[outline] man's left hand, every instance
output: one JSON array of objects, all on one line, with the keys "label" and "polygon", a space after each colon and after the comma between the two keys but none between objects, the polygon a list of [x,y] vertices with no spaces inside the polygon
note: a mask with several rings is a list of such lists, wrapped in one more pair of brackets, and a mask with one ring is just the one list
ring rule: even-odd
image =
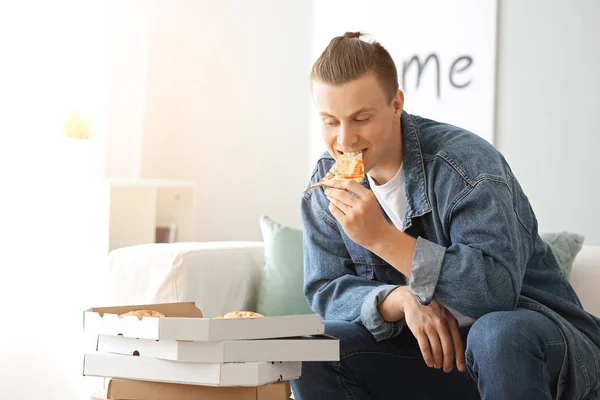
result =
[{"label": "man's left hand", "polygon": [[330,202],[329,209],[336,219],[339,221],[348,237],[358,244],[366,248],[370,248],[380,238],[387,233],[392,226],[388,223],[381,211],[374,193],[355,181],[351,180],[335,180],[330,183],[332,187],[325,188],[325,193]]}]

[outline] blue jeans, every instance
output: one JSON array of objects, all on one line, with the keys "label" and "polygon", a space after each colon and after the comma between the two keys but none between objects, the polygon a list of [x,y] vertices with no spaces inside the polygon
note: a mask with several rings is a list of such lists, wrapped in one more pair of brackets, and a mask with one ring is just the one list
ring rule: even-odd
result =
[{"label": "blue jeans", "polygon": [[554,323],[542,314],[529,310],[519,309],[511,312],[493,312],[477,320],[472,327],[461,331],[467,347],[466,354],[468,373],[461,373],[455,368],[450,374],[427,366],[423,360],[416,340],[407,327],[397,337],[379,342],[375,341],[371,333],[361,325],[338,321],[325,321],[326,333],[340,339],[340,362],[304,362],[302,378],[291,382],[296,400],[351,400],[448,399],[467,400],[472,399],[519,400],[554,399],[557,380],[564,360],[565,346],[562,334]]}]

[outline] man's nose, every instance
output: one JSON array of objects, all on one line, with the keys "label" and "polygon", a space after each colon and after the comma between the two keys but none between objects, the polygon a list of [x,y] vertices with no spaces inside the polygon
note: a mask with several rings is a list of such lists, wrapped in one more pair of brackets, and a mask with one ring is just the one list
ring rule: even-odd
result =
[{"label": "man's nose", "polygon": [[341,149],[344,151],[353,149],[353,145],[358,141],[358,135],[354,132],[352,128],[347,125],[342,125],[337,138],[337,142]]}]

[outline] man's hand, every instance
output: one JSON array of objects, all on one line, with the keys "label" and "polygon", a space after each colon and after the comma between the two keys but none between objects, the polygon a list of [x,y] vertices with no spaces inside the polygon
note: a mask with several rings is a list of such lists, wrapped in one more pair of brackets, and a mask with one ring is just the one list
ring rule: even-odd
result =
[{"label": "man's hand", "polygon": [[329,209],[334,216],[341,224],[344,231],[351,240],[375,253],[407,277],[410,277],[411,273],[413,252],[416,245],[416,240],[388,223],[380,209],[374,193],[356,182],[351,181],[333,181],[334,188],[326,188],[325,193],[330,202]]},{"label": "man's hand", "polygon": [[400,303],[402,305],[406,324],[416,338],[425,362],[429,367],[442,368],[446,372],[452,372],[455,361],[459,371],[463,372],[466,370],[464,345],[458,329],[458,323],[456,319],[445,307],[434,300],[427,306],[420,305],[407,285],[397,289],[403,295]]},{"label": "man's hand", "polygon": [[[387,222],[380,209],[376,198],[372,191],[368,190],[360,184],[352,180],[335,180],[330,183],[333,187],[325,188],[325,193],[330,202],[329,209],[336,219],[339,221],[348,237],[358,244],[366,248],[370,248],[378,239],[385,235],[392,226]],[[355,196],[347,191],[349,191],[357,195]]]}]

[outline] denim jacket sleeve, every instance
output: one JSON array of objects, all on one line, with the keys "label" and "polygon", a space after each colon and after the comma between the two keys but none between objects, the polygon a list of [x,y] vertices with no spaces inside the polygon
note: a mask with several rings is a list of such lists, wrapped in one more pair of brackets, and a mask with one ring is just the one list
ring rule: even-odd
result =
[{"label": "denim jacket sleeve", "polygon": [[483,179],[469,187],[443,211],[444,225],[451,244],[446,248],[423,238],[419,238],[413,256],[412,274],[409,284],[419,302],[426,305],[433,299],[460,312],[464,315],[476,319],[491,311],[513,310],[517,304],[528,258],[532,245],[532,229],[537,229],[537,223],[528,202],[518,187],[516,195],[507,182],[489,179]]},{"label": "denim jacket sleeve", "polygon": [[380,282],[358,274],[342,236],[339,225],[328,209],[326,200],[321,189],[316,189],[310,194],[303,197],[301,211],[304,230],[304,292],[312,310],[327,320],[339,320],[360,323],[368,329],[378,341],[396,336],[402,331],[403,321],[395,322],[384,321],[377,308],[383,301],[397,286]]}]

